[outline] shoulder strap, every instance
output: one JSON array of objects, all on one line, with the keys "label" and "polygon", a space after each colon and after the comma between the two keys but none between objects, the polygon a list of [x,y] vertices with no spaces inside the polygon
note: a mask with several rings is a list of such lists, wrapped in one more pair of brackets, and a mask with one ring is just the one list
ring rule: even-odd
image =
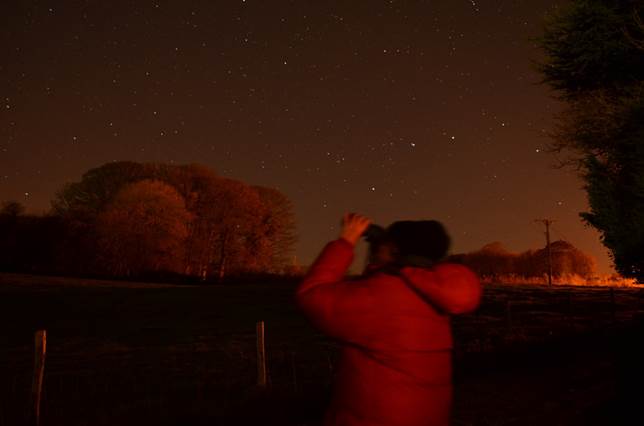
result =
[{"label": "shoulder strap", "polygon": [[401,273],[400,267],[394,275],[400,278],[406,286],[410,289],[422,300],[433,308],[438,312],[442,314],[446,313],[441,309],[424,293],[415,286],[405,275]]}]

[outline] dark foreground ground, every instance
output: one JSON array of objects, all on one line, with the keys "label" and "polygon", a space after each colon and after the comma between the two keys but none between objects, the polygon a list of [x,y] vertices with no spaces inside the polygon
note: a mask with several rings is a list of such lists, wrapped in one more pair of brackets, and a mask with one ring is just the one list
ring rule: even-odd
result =
[{"label": "dark foreground ground", "polygon": [[[33,332],[38,329],[47,329],[48,347],[42,407],[42,425],[310,425],[318,425],[328,400],[337,356],[337,345],[315,332],[292,305],[294,283],[215,286],[179,286],[124,283],[0,274],[0,426],[23,424],[28,409],[33,360]],[[616,289],[612,299],[608,288],[509,286],[487,286],[483,305],[476,314],[455,318],[454,328],[458,346],[455,351],[456,390],[453,425],[593,425],[644,424],[643,418],[635,419],[643,393],[644,331],[639,319],[644,312],[644,289]],[[256,387],[255,323],[265,320],[269,386],[265,391]]]}]

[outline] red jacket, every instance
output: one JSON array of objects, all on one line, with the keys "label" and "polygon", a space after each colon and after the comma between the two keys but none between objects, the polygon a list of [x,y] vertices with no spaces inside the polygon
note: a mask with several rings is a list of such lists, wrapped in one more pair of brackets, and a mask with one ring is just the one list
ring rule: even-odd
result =
[{"label": "red jacket", "polygon": [[478,306],[482,292],[480,282],[474,273],[464,266],[445,263],[429,269],[410,267],[403,268],[401,273],[416,291],[407,286],[401,277],[384,273],[377,273],[355,280],[344,280],[345,274],[353,259],[353,246],[344,239],[328,243],[296,291],[296,300],[299,307],[317,328],[331,337],[340,340],[343,344],[331,405],[325,416],[325,426],[388,426],[428,426],[448,424],[451,401],[451,357],[452,339],[449,315],[470,312]]}]

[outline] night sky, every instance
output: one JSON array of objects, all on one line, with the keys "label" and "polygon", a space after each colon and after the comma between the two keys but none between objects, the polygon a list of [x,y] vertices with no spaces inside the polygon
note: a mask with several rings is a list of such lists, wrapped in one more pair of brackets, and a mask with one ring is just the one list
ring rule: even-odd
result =
[{"label": "night sky", "polygon": [[221,175],[280,189],[295,202],[299,233],[298,260],[307,265],[326,241],[337,236],[339,219],[344,211],[360,211],[383,225],[399,219],[435,218],[444,222],[453,238],[453,252],[474,250],[491,241],[501,241],[513,252],[545,246],[543,226],[533,222],[537,218],[554,218],[553,239],[564,238],[596,257],[601,272],[609,272],[609,261],[596,232],[584,227],[577,214],[588,208],[582,182],[572,171],[554,169],[555,157],[544,151],[555,114],[561,107],[541,84],[533,62],[541,57],[531,38],[540,34],[544,16],[562,2],[541,0],[525,1],[446,0],[436,1],[280,1],[276,0],[198,1],[19,1],[3,1],[0,7],[0,200],[17,199],[35,213],[47,210],[55,191],[68,181],[79,180],[84,171],[114,160],[152,161],[179,164],[198,162],[214,168]]}]

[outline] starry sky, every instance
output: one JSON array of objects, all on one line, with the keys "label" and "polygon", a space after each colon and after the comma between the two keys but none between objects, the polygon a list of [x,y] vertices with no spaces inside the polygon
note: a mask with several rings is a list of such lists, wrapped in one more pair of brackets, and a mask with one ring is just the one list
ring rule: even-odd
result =
[{"label": "starry sky", "polygon": [[534,64],[541,56],[532,38],[541,34],[544,17],[564,4],[550,0],[284,1],[280,0],[62,1],[20,0],[0,4],[0,200],[17,199],[35,214],[47,210],[55,191],[66,182],[78,180],[85,170],[116,160],[206,164],[225,176],[280,189],[294,201],[298,222],[297,260],[307,265],[326,241],[336,237],[342,212],[358,211],[385,225],[400,219],[437,219],[445,223],[453,239],[453,252],[470,251],[497,240],[514,252],[545,246],[544,227],[533,220],[539,218],[555,219],[551,238],[568,240],[597,259],[600,272],[611,272],[610,262],[596,232],[585,227],[577,215],[588,208],[582,182],[573,171],[553,168],[557,158],[545,151],[555,115],[562,107],[540,83]]}]

